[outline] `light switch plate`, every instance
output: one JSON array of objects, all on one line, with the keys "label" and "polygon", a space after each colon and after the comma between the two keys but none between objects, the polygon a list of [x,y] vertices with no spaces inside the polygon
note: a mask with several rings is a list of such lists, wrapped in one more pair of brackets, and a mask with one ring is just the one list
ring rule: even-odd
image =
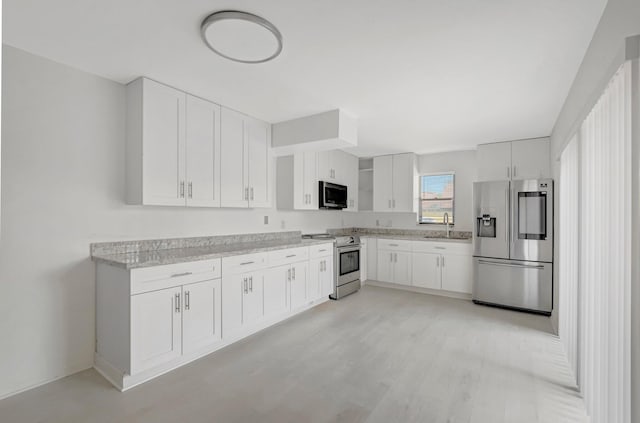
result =
[{"label": "light switch plate", "polygon": [[269,224],[269,216],[264,216],[264,224],[267,225]]}]

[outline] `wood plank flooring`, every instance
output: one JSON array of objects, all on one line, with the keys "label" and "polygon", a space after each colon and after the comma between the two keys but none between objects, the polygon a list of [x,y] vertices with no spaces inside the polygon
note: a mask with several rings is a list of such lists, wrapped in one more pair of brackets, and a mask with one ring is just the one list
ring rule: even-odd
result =
[{"label": "wood plank flooring", "polygon": [[331,301],[188,365],[124,393],[118,392],[93,370],[88,370],[24,393],[0,401],[0,421],[4,423],[41,422],[333,422],[466,422],[473,423],[586,422],[584,406],[573,382],[559,339],[552,334],[549,318],[475,305],[469,301],[432,296],[366,285],[360,292],[337,302]]}]

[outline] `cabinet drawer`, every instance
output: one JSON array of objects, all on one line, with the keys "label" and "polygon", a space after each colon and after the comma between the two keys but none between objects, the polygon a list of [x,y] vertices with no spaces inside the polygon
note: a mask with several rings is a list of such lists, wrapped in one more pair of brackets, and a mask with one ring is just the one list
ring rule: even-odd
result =
[{"label": "cabinet drawer", "polygon": [[249,254],[227,257],[223,258],[222,261],[223,272],[225,275],[234,274],[238,274],[251,271],[262,269],[267,266],[267,253],[257,253],[255,254]]},{"label": "cabinet drawer", "polygon": [[327,244],[314,245],[309,247],[310,253],[310,258],[317,258],[322,257],[329,256],[333,255],[334,251],[334,243],[325,243]]},{"label": "cabinet drawer", "polygon": [[130,290],[132,295],[140,293],[173,287],[189,283],[213,279],[221,277],[221,259],[212,259],[199,261],[155,266],[146,268],[134,269],[131,272],[131,285]]},{"label": "cabinet drawer", "polygon": [[298,247],[296,248],[292,248],[272,251],[268,253],[268,260],[269,266],[276,266],[291,263],[308,260],[309,256],[309,247]]},{"label": "cabinet drawer", "polygon": [[421,252],[445,254],[455,254],[472,255],[472,245],[467,243],[445,242],[441,242],[426,240],[424,241],[415,241],[413,245],[413,252]]},{"label": "cabinet drawer", "polygon": [[400,251],[412,251],[412,241],[408,240],[379,239],[378,238],[377,245],[378,249]]}]

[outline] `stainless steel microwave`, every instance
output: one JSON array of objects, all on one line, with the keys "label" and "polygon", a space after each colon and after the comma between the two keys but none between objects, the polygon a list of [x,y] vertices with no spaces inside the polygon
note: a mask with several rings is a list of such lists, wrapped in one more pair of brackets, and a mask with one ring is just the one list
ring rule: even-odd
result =
[{"label": "stainless steel microwave", "polygon": [[324,209],[340,209],[347,208],[347,186],[332,183],[324,181],[319,181],[319,208]]}]

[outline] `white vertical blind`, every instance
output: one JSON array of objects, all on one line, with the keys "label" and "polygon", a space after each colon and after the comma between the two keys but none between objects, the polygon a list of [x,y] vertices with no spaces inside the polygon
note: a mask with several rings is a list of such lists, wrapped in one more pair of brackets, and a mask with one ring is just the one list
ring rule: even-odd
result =
[{"label": "white vertical blind", "polygon": [[631,63],[627,62],[618,71],[580,129],[580,223],[579,290],[579,368],[580,386],[589,413],[595,423],[629,423],[630,361],[630,318],[631,242]]},{"label": "white vertical blind", "polygon": [[577,135],[573,137],[561,155],[559,190],[559,304],[559,335],[564,345],[568,360],[575,377],[579,381],[578,368],[578,307],[579,243],[579,154]]}]

